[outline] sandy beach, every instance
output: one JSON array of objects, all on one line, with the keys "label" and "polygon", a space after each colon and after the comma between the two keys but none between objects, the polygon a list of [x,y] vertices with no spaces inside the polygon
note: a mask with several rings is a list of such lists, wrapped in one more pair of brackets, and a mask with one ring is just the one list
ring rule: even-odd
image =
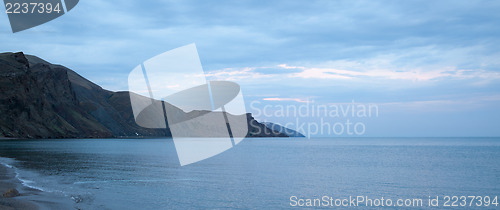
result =
[{"label": "sandy beach", "polygon": [[[67,209],[75,209],[73,201],[66,197],[54,195],[53,194],[30,188],[22,185],[21,181],[16,178],[15,169],[0,164],[0,209],[5,210],[33,210],[56,209],[66,210]],[[19,193],[19,195],[11,197],[5,193],[12,190],[12,189],[16,189]]]}]

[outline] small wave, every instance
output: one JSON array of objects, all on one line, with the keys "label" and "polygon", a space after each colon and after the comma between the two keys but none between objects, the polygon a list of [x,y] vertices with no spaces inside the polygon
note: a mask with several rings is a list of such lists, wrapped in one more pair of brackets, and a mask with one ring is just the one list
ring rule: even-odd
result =
[{"label": "small wave", "polygon": [[1,164],[6,167],[8,168],[12,168],[14,167],[6,163],[4,163],[2,162]]},{"label": "small wave", "polygon": [[1,157],[0,158],[0,164],[1,164],[6,167],[9,168],[13,168],[13,166],[8,163],[12,163],[14,160],[9,158]]},{"label": "small wave", "polygon": [[72,183],[75,184],[89,184],[102,183],[119,182],[163,182],[180,181],[191,181],[191,179],[157,179],[155,180],[109,180],[91,181],[79,181]]},{"label": "small wave", "polygon": [[20,181],[23,186],[34,189],[44,192],[53,192],[48,190],[47,190],[43,188],[33,185],[34,181],[29,180],[21,178],[19,175],[19,174],[16,170],[16,178]]},{"label": "small wave", "polygon": [[14,164],[16,160],[11,158],[1,157],[0,158],[0,164],[6,167],[14,170],[15,175],[15,179],[19,180],[22,185],[29,188],[45,192],[50,192],[45,189],[34,185],[34,181],[33,181],[26,179],[21,178],[21,176],[18,168],[12,165]]},{"label": "small wave", "polygon": [[33,189],[35,189],[44,192],[51,192],[41,187],[35,186],[34,183],[35,183],[34,181],[22,178],[21,177],[20,173],[18,168],[14,167],[12,168],[14,169],[16,176],[15,174],[15,178],[19,180],[23,186]]}]

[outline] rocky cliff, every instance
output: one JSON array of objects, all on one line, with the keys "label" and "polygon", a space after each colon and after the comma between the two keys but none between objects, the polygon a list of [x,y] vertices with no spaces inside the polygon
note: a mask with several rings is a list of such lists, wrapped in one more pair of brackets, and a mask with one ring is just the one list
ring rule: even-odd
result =
[{"label": "rocky cliff", "polygon": [[[25,138],[105,138],[128,137],[149,137],[172,136],[167,125],[167,129],[149,129],[138,126],[135,122],[130,102],[129,92],[115,92],[106,90],[84,78],[66,67],[52,64],[34,56],[26,55],[20,53],[0,53],[0,137]],[[250,114],[246,114],[249,127],[248,137],[286,137],[286,134],[270,130],[264,125],[256,121]]]}]

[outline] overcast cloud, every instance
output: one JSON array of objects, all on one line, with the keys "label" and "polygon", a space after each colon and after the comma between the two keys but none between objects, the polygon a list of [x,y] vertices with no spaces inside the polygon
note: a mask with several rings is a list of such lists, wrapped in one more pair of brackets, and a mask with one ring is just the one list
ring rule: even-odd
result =
[{"label": "overcast cloud", "polygon": [[[58,19],[37,27],[13,35],[5,12],[0,19],[1,51],[23,51],[69,67],[105,88],[113,90],[127,90],[127,74],[138,64],[158,54],[191,43],[196,43],[203,66],[208,78],[238,81],[242,85],[247,103],[256,99],[266,104],[297,104],[312,100],[318,103],[348,102],[353,101],[379,103],[382,107],[379,119],[367,134],[376,136],[399,135],[417,136],[468,135],[500,135],[494,125],[500,125],[500,50],[500,2],[496,1],[245,1],[136,1],[131,0],[109,1],[82,0],[73,10]],[[415,129],[401,129],[400,134],[391,129],[404,123]],[[430,123],[438,129],[425,129]]]}]

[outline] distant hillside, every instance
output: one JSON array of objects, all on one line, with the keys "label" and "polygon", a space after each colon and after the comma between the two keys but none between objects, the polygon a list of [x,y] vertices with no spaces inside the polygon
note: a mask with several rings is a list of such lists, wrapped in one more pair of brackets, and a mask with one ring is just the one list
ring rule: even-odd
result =
[{"label": "distant hillside", "polygon": [[283,133],[289,136],[290,137],[306,137],[301,133],[299,132],[285,127],[278,124],[273,123],[269,122],[263,122],[264,125],[266,125],[266,127],[276,132]]},{"label": "distant hillside", "polygon": [[[138,126],[135,122],[130,102],[129,91],[115,92],[106,90],[84,78],[66,67],[49,63],[35,56],[25,55],[21,52],[17,53],[0,53],[0,104],[0,137],[25,138],[104,138],[127,137],[150,137],[171,136],[168,124],[166,129],[149,129]],[[248,137],[288,137],[283,133],[272,131],[254,119],[250,113],[246,115],[249,125]],[[185,113],[178,109],[180,114],[193,115],[198,113]],[[173,105],[165,104],[171,109],[177,109]]]}]

